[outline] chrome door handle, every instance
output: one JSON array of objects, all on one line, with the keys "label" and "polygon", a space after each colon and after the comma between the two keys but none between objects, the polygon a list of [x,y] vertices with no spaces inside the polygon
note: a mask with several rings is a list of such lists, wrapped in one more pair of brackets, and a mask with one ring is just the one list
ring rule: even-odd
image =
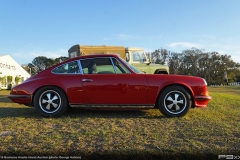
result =
[{"label": "chrome door handle", "polygon": [[93,82],[93,80],[91,79],[82,79],[82,82]]}]

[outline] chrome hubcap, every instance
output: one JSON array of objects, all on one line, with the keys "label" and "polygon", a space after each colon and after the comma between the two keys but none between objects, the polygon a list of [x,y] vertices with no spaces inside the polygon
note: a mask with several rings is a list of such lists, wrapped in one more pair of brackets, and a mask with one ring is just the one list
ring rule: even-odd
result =
[{"label": "chrome hubcap", "polygon": [[182,112],[186,108],[187,104],[187,100],[185,96],[182,92],[178,91],[172,91],[170,92],[165,96],[164,101],[164,106],[167,111],[173,114],[178,114]]},{"label": "chrome hubcap", "polygon": [[44,92],[40,95],[39,102],[40,107],[44,112],[49,113],[53,113],[55,112],[60,108],[61,104],[61,98],[60,96],[56,91],[52,90],[48,90]]}]

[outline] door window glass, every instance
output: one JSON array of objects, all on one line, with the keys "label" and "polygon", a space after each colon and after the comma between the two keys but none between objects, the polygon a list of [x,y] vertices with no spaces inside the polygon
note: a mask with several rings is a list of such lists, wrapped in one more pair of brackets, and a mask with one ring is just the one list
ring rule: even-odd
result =
[{"label": "door window glass", "polygon": [[88,58],[90,59],[80,60],[80,61],[82,68],[84,74],[115,74],[115,70],[114,69],[110,58]]}]

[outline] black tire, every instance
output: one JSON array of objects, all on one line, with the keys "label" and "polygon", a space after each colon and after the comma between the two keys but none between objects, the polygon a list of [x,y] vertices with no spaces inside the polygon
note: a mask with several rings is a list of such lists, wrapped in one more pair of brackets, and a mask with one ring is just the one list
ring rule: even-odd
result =
[{"label": "black tire", "polygon": [[157,72],[157,74],[168,74],[168,72],[166,71],[161,71]]},{"label": "black tire", "polygon": [[168,72],[164,70],[157,70],[153,73],[156,74],[168,74]]},{"label": "black tire", "polygon": [[192,102],[191,97],[188,91],[184,88],[180,86],[176,86],[170,86],[163,90],[158,99],[159,109],[161,113],[167,117],[180,117],[186,115],[186,114],[189,110],[191,108]]},{"label": "black tire", "polygon": [[48,87],[44,87],[38,90],[35,95],[34,102],[34,106],[37,112],[40,114],[44,117],[58,117],[62,115],[66,112],[67,108],[67,99],[65,95],[62,90],[56,87],[50,86]]}]

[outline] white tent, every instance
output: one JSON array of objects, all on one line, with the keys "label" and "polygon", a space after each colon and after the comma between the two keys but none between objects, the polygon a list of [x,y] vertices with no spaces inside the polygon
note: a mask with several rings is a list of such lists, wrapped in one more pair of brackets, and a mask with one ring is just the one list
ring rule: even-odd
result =
[{"label": "white tent", "polygon": [[[20,82],[21,82],[29,78],[30,76],[30,74],[26,71],[13,59],[8,55],[0,55],[0,88],[5,89],[9,88],[8,87],[8,84],[10,84],[14,86],[17,83],[15,79],[18,77],[20,78]],[[7,76],[12,76],[12,82],[7,82]]]}]

